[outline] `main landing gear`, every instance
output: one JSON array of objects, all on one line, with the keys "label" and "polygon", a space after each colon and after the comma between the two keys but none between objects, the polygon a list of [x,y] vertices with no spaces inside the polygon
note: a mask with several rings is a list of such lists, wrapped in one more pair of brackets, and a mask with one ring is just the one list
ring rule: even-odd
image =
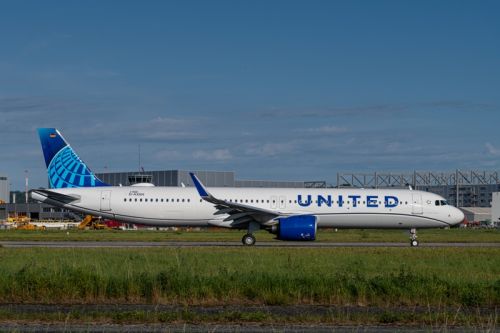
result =
[{"label": "main landing gear", "polygon": [[254,245],[256,241],[256,239],[254,235],[249,233],[243,236],[242,241],[243,245],[250,246]]},{"label": "main landing gear", "polygon": [[254,221],[251,221],[250,223],[249,221],[247,233],[242,237],[242,241],[243,245],[247,246],[251,246],[255,244],[256,240],[255,235],[254,237],[253,232],[260,230],[260,224]]},{"label": "main landing gear", "polygon": [[419,243],[417,239],[417,232],[415,228],[411,228],[413,229],[410,229],[410,243],[411,247],[416,247],[420,244]]}]

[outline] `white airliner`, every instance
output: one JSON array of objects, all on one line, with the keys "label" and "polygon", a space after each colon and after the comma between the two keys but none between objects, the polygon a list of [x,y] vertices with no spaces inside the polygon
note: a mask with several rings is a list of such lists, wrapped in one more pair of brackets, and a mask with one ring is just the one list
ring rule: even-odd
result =
[{"label": "white airliner", "polygon": [[447,204],[444,198],[435,194],[408,189],[360,189],[356,188],[342,189],[327,188],[319,189],[297,188],[205,188],[195,174],[190,173],[195,187],[158,187],[142,185],[136,186],[109,186],[98,179],[79,158],[57,130],[53,128],[38,129],[48,171],[50,189],[38,189],[31,192],[32,199],[71,210],[104,218],[153,226],[214,226],[247,230],[242,239],[243,245],[253,245],[256,241],[253,233],[261,228],[277,235],[279,240],[315,240],[317,228],[359,228],[410,229],[411,246],[418,246],[416,228],[442,228],[456,225],[464,221],[464,214],[458,209]]}]

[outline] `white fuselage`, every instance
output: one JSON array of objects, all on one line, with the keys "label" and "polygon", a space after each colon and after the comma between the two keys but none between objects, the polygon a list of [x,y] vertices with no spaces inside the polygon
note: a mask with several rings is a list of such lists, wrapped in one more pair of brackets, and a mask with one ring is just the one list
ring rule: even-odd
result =
[{"label": "white fuselage", "polygon": [[[210,188],[211,194],[216,197],[228,201],[278,212],[283,216],[294,215],[316,215],[318,227],[353,228],[431,228],[451,226],[463,222],[464,214],[455,207],[440,204],[445,200],[436,194],[412,190],[398,189],[312,189],[302,188],[292,189],[278,188],[274,189],[252,188]],[[83,213],[126,222],[157,226],[211,226],[231,227],[231,221],[224,221],[229,215],[214,215],[216,209],[213,204],[201,199],[195,187],[180,188],[176,187],[148,187],[133,186],[129,187],[106,187],[53,189],[49,191],[79,198],[69,204],[50,198],[39,192],[33,190],[32,197],[36,200]]]}]

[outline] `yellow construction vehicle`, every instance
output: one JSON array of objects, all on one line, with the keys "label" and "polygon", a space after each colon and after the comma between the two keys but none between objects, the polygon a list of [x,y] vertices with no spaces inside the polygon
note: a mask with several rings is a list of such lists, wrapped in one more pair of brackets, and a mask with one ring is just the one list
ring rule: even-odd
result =
[{"label": "yellow construction vehicle", "polygon": [[83,230],[99,230],[108,229],[108,227],[103,223],[102,222],[101,218],[92,216],[93,215],[87,215],[80,223],[78,226],[78,229]]},{"label": "yellow construction vehicle", "polygon": [[30,217],[24,216],[17,216],[15,217],[8,217],[7,221],[13,223],[14,223],[16,231],[17,230],[46,230],[45,226],[40,226],[40,227],[30,223],[31,221]]}]

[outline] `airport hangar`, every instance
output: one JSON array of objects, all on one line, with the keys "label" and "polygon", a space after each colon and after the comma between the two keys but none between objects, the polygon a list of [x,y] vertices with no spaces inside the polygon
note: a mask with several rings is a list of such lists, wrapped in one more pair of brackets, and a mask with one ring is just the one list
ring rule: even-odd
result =
[{"label": "airport hangar", "polygon": [[[382,188],[406,188],[410,186],[417,190],[432,192],[442,196],[452,205],[462,208],[470,221],[483,220],[493,220],[498,223],[497,218],[491,218],[491,205],[497,201],[500,207],[500,196],[496,197],[492,194],[500,191],[500,176],[498,171],[457,171],[444,173],[428,172],[394,173],[357,173],[351,172],[337,173],[336,184],[331,185],[324,181],[283,181],[261,180],[239,180],[234,171],[195,171],[199,178],[208,187],[223,187],[316,188],[339,187]],[[151,183],[157,186],[193,186],[189,172],[184,170],[162,170],[145,172],[109,172],[95,174],[104,182],[114,186],[125,186],[140,183]],[[0,220],[5,220],[6,216],[19,215],[28,216],[34,219],[46,220],[79,219],[77,214],[42,204],[31,202],[27,204],[22,200],[9,200],[9,182],[7,176],[0,176],[0,201],[4,196],[6,204],[0,204]],[[24,192],[17,192],[17,198],[24,198]],[[18,203],[9,203],[13,201]]]}]

